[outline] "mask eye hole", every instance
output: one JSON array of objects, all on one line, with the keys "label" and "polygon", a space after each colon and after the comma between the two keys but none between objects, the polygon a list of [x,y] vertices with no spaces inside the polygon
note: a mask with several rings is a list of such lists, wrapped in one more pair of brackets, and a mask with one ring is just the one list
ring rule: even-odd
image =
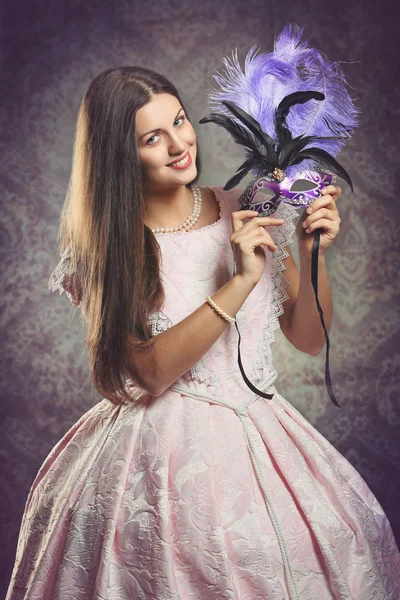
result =
[{"label": "mask eye hole", "polygon": [[300,192],[309,191],[314,189],[318,187],[318,184],[317,184],[306,179],[297,179],[292,185],[290,189],[291,192]]},{"label": "mask eye hole", "polygon": [[257,193],[256,192],[253,202],[258,203],[264,202],[271,199],[275,197],[276,194],[271,189],[267,188],[265,188],[258,190]]}]

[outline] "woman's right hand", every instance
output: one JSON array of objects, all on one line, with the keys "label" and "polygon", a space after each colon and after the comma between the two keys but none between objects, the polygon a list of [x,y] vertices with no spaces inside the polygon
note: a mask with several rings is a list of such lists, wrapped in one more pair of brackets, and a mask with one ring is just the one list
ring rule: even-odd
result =
[{"label": "woman's right hand", "polygon": [[[233,232],[230,239],[234,255],[236,266],[236,274],[255,285],[260,281],[265,266],[266,258],[263,246],[267,246],[271,252],[275,251],[277,247],[274,241],[270,235],[263,227],[272,225],[277,226],[284,224],[284,219],[280,219],[273,217],[259,217],[257,211],[246,210],[232,212],[232,226]],[[246,223],[242,223],[246,219],[251,219]]]}]

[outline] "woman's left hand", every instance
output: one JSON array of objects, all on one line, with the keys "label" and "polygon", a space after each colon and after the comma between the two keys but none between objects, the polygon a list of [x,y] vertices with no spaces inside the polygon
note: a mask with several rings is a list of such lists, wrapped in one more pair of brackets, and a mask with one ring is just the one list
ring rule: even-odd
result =
[{"label": "woman's left hand", "polygon": [[[296,232],[298,239],[299,247],[311,253],[314,240],[313,232],[317,229],[321,227],[319,252],[324,254],[333,242],[338,234],[341,220],[336,206],[336,202],[342,192],[340,186],[329,185],[322,190],[322,195],[318,198],[308,207],[304,211],[296,227]],[[311,207],[311,214],[308,212]]]}]

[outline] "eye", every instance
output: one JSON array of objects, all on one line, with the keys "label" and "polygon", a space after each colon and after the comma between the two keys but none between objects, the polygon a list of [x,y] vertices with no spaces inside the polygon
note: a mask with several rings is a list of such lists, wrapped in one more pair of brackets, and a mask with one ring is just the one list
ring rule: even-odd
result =
[{"label": "eye", "polygon": [[[150,141],[157,137],[160,135],[156,134],[152,136],[146,141],[146,145],[153,145],[157,142],[155,142]],[[177,119],[176,119],[175,123],[179,122],[177,121],[182,121],[182,124],[179,126],[182,126],[183,122],[186,118],[183,114],[182,116]]]},{"label": "eye", "polygon": [[151,145],[152,145],[156,142],[152,142],[150,141],[156,137],[158,137],[158,134],[154,134],[156,135],[151,136],[151,138],[149,138],[146,142],[146,144]]}]

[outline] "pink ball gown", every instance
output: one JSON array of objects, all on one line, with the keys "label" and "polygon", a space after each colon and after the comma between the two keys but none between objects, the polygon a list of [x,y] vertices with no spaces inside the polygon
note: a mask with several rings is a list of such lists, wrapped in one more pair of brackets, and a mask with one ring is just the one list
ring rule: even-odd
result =
[{"label": "pink ball gown", "polygon": [[[298,214],[295,208],[281,204],[275,216],[285,217],[285,225],[269,229],[279,248],[272,254],[267,248],[264,274],[237,314],[244,371],[256,388],[274,394],[270,401],[253,393],[244,382],[237,361],[238,333],[232,323],[200,361],[157,398],[131,385],[132,403],[118,408],[105,398],[84,414],[51,451],[33,483],[25,507],[7,600],[389,600],[400,599],[400,556],[389,521],[374,495],[356,470],[273,386],[277,375],[271,350],[289,283],[283,275],[286,246],[292,241]],[[156,234],[162,249],[162,279],[167,296],[164,306],[150,315],[154,336],[185,318],[233,276],[231,212],[238,209],[239,188],[226,192],[219,186],[211,186],[220,206],[220,218],[213,224],[181,234]],[[52,275],[51,288],[63,291],[60,282],[68,267],[67,253]]]}]

